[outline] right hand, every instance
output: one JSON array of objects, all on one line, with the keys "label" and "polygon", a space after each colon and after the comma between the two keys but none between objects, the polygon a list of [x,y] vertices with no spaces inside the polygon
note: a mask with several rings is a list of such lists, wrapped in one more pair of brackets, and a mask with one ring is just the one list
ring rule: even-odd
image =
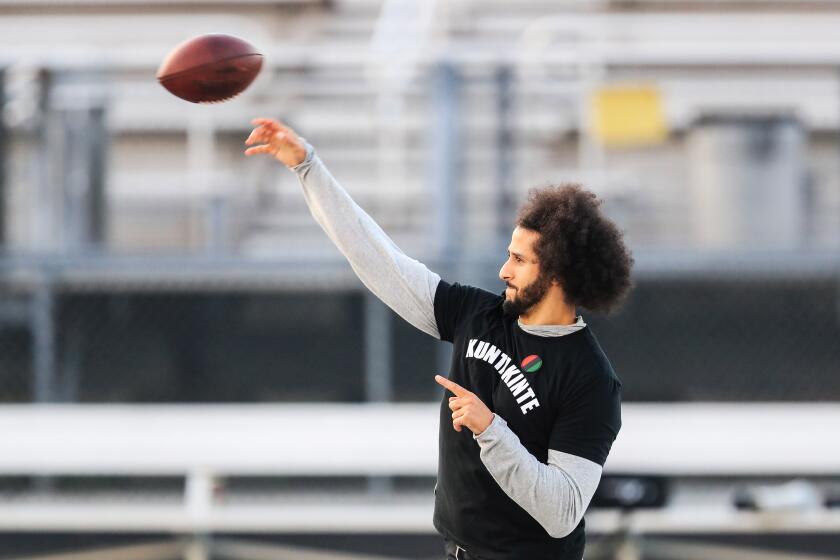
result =
[{"label": "right hand", "polygon": [[256,126],[245,142],[246,145],[252,146],[244,151],[246,156],[258,154],[270,154],[288,167],[293,167],[304,161],[307,153],[304,141],[291,129],[274,119],[262,118],[256,118],[251,121]]}]

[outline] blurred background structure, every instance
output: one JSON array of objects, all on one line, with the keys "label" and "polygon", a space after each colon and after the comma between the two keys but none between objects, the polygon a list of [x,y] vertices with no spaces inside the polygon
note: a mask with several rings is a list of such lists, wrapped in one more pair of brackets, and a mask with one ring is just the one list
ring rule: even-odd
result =
[{"label": "blurred background structure", "polygon": [[[439,391],[431,376],[447,368],[449,348],[414,330],[366,292],[306,210],[296,179],[276,162],[241,155],[253,116],[281,117],[309,140],[344,186],[406,252],[447,278],[501,291],[497,277],[518,206],[530,187],[575,180],[598,193],[634,251],[636,287],[624,308],[611,318],[585,313],[624,383],[625,422],[587,521],[591,545],[586,558],[840,558],[840,34],[840,3],[827,0],[602,0],[557,2],[545,0],[0,0],[0,518],[0,558],[262,559],[441,558],[442,546],[431,525]],[[181,40],[210,31],[242,36],[265,53],[264,72],[243,96],[221,105],[193,106],[168,94],[154,79],[158,63]]]}]

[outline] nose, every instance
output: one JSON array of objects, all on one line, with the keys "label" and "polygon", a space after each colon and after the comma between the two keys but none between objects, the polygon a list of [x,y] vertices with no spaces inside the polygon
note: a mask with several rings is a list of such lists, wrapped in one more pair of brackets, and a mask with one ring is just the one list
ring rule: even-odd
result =
[{"label": "nose", "polygon": [[510,258],[503,263],[503,264],[499,272],[499,277],[501,280],[506,282],[510,280],[512,277],[509,266],[510,262]]}]

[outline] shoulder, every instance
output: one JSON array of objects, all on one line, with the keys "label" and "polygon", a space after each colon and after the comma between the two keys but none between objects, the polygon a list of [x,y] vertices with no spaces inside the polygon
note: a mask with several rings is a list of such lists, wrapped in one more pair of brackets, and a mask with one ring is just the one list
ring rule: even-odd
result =
[{"label": "shoulder", "polygon": [[458,332],[462,332],[465,324],[477,315],[491,313],[501,315],[502,298],[485,290],[479,288],[448,282],[441,280],[437,286],[434,299],[434,314],[441,340],[453,342]]},{"label": "shoulder", "polygon": [[569,371],[563,389],[564,399],[567,403],[571,401],[592,404],[593,401],[620,403],[622,383],[609,360],[588,326],[574,335],[575,345],[574,351],[569,353],[568,358]]},{"label": "shoulder", "polygon": [[438,284],[435,294],[435,307],[445,311],[456,308],[460,311],[474,311],[494,309],[501,306],[503,300],[501,296],[473,286],[464,285],[457,282],[451,283],[441,280]]},{"label": "shoulder", "polygon": [[611,363],[590,327],[587,326],[582,330],[580,339],[580,350],[575,358],[576,365],[579,369],[583,379],[591,382],[614,383],[620,388],[621,382]]}]

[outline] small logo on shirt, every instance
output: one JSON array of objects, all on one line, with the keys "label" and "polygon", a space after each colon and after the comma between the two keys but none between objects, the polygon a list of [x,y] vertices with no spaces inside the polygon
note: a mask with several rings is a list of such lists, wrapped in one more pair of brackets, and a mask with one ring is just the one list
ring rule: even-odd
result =
[{"label": "small logo on shirt", "polygon": [[542,359],[538,355],[534,354],[528,356],[522,360],[521,364],[521,368],[525,371],[529,373],[533,373],[540,369],[543,363]]}]

